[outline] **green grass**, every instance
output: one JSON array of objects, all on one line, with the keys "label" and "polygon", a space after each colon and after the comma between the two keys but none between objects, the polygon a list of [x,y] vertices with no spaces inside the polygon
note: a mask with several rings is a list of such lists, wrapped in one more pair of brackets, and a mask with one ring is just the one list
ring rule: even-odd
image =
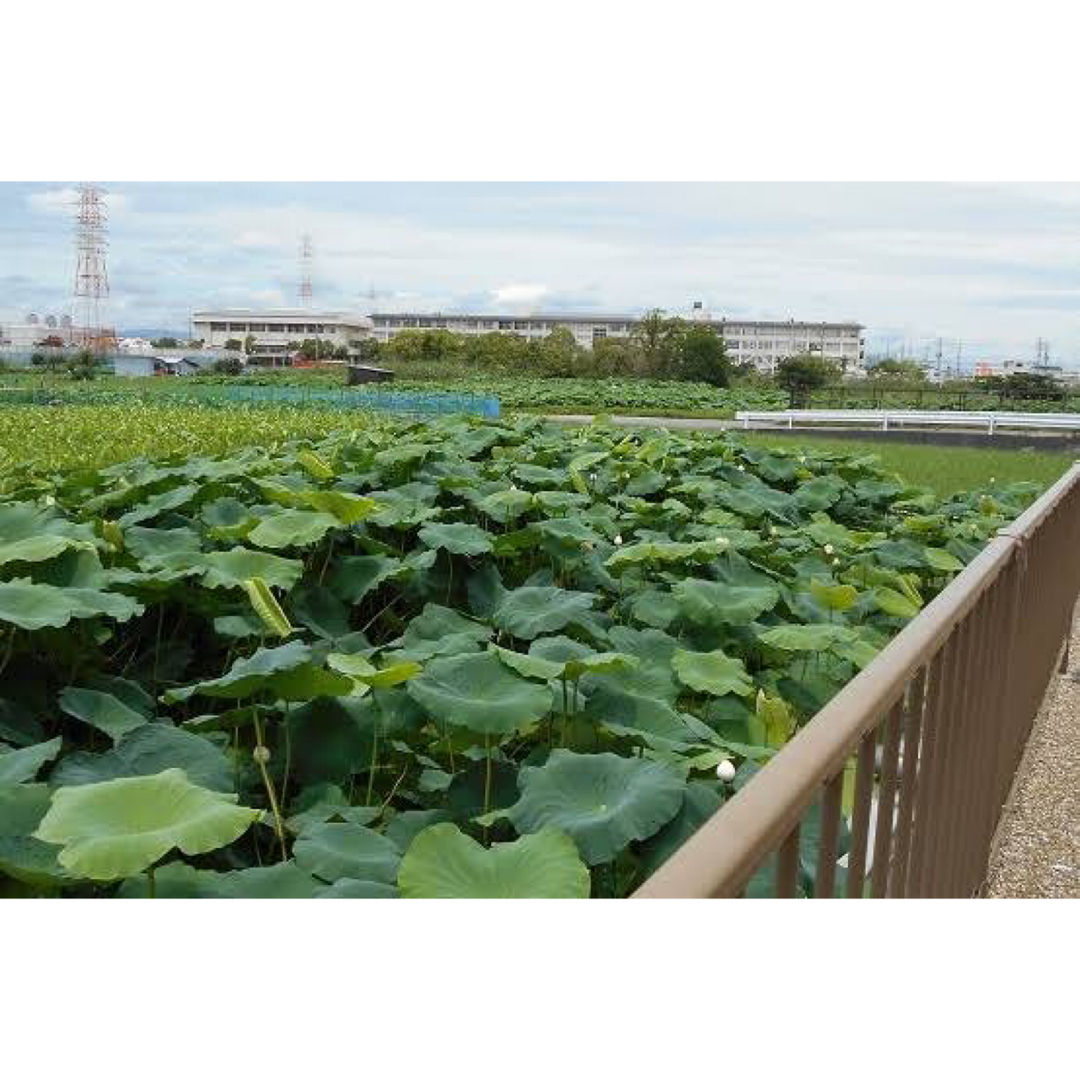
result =
[{"label": "green grass", "polygon": [[1047,487],[1057,480],[1077,458],[1076,452],[1046,452],[1024,449],[992,449],[887,443],[849,439],[802,438],[797,435],[780,435],[770,432],[738,433],[750,442],[785,448],[800,446],[810,451],[825,450],[847,453],[876,455],[884,468],[899,473],[905,480],[928,487],[942,495],[983,486],[991,482],[1004,485],[1019,481],[1029,481]]}]

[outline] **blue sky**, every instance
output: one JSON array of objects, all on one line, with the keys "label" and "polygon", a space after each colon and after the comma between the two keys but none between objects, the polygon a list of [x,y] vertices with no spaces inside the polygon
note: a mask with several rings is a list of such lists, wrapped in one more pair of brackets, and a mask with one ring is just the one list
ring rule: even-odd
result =
[{"label": "blue sky", "polygon": [[[870,347],[921,354],[942,336],[951,357],[962,340],[964,359],[1033,355],[1037,337],[1049,338],[1054,360],[1080,363],[1080,184],[638,183],[106,183],[110,202],[110,318],[119,328],[186,328],[190,311],[215,306],[278,307],[297,303],[299,237],[310,232],[315,246],[315,306],[346,310],[641,311],[657,306],[678,313],[699,299],[714,313],[738,317],[856,319],[867,325]],[[0,320],[69,310],[72,272],[72,183],[0,183]]]}]

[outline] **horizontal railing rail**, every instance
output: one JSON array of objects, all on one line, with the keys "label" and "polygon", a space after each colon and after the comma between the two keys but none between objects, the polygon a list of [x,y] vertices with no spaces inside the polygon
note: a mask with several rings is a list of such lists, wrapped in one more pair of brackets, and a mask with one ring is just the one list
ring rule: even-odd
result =
[{"label": "horizontal railing rail", "polygon": [[964,411],[882,409],[834,409],[738,410],[734,416],[746,431],[753,424],[793,428],[797,424],[852,424],[879,427],[883,430],[914,425],[922,427],[967,427],[984,428],[992,435],[996,430],[1014,428],[1080,431],[1080,413]]},{"label": "horizontal railing rail", "polygon": [[1080,463],[1008,526],[768,763],[639,888],[637,898],[761,896],[973,896],[982,887],[997,824],[1033,722],[1069,632],[1080,583]]}]

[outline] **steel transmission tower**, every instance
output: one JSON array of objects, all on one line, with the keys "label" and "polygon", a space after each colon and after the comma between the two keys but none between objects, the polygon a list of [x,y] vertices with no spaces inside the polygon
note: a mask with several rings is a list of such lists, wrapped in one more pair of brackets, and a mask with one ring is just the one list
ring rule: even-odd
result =
[{"label": "steel transmission tower", "polygon": [[311,308],[313,295],[312,280],[313,248],[310,234],[304,234],[301,238],[299,255],[300,261],[300,277],[299,292],[301,308]]},{"label": "steel transmission tower", "polygon": [[109,297],[109,285],[106,261],[107,239],[107,209],[103,199],[104,190],[93,184],[82,184],[78,189],[75,236],[77,262],[74,286],[75,309],[74,320],[77,335],[83,347],[102,352],[105,343],[101,320],[102,301]]}]

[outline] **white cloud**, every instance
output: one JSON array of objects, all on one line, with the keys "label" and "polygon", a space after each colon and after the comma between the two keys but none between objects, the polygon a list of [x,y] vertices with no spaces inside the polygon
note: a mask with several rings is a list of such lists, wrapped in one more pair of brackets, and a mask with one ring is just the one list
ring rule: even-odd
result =
[{"label": "white cloud", "polygon": [[538,304],[550,291],[546,285],[512,284],[499,287],[491,290],[492,303],[500,307],[532,307]]}]

